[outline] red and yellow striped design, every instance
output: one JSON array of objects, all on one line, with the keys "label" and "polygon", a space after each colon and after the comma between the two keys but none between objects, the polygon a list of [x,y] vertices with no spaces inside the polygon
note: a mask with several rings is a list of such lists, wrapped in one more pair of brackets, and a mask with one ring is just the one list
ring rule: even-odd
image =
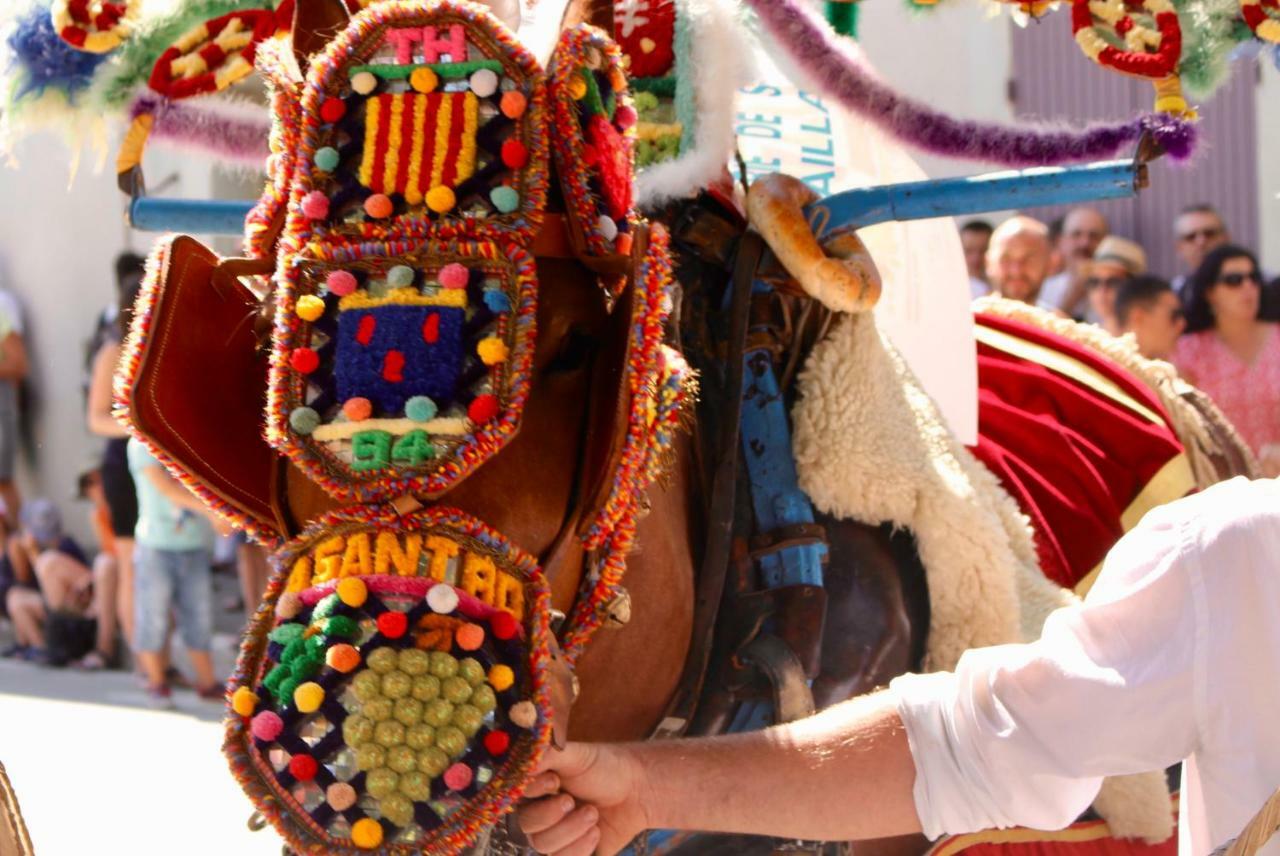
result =
[{"label": "red and yellow striped design", "polygon": [[438,186],[452,188],[473,174],[476,162],[476,137],[478,122],[478,102],[474,93],[452,92],[385,94],[369,98],[366,104],[364,149],[359,172],[359,183],[374,191],[387,194],[400,193],[409,204],[421,204],[429,190]]}]

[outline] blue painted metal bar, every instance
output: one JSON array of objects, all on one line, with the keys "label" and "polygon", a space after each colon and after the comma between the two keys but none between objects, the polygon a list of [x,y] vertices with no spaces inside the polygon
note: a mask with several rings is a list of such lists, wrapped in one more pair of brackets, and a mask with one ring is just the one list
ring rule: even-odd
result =
[{"label": "blue painted metal bar", "polygon": [[241,235],[244,231],[244,220],[255,204],[251,201],[235,200],[200,200],[138,197],[131,200],[128,210],[128,222],[135,229],[148,232],[182,232],[203,235]]},{"label": "blue painted metal bar", "polygon": [[[853,229],[888,221],[964,215],[1019,208],[1133,196],[1137,192],[1140,164],[1126,160],[1085,165],[1000,172],[968,177],[911,182],[856,189],[836,194],[810,206],[807,210],[819,239],[838,231]],[[142,231],[177,231],[205,234],[240,235],[243,231],[243,219],[255,203],[248,201],[209,201],[137,197],[129,205],[129,224]]]},{"label": "blue painted metal bar", "polygon": [[972,214],[1045,205],[1068,204],[1094,200],[1131,197],[1137,193],[1141,165],[1132,160],[1119,160],[1079,166],[1040,168],[992,173],[975,176],[884,185],[846,191],[826,198],[808,207],[807,213],[819,240],[833,233],[889,221],[901,221]]}]

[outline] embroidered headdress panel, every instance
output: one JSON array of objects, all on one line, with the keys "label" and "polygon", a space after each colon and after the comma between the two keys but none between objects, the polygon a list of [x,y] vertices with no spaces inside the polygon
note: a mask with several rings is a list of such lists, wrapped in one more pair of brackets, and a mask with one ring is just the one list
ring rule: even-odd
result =
[{"label": "embroidered headdress panel", "polygon": [[408,493],[438,497],[499,451],[517,430],[528,391],[538,288],[531,245],[545,212],[548,166],[542,71],[535,60],[485,8],[470,3],[385,3],[363,11],[313,62],[303,91],[286,230],[282,242],[267,436],[311,477],[338,498],[368,502]]}]

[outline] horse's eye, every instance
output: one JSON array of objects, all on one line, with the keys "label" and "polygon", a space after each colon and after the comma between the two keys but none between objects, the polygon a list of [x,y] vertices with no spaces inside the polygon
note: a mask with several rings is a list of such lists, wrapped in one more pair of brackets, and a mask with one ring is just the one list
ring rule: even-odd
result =
[{"label": "horse's eye", "polygon": [[545,372],[550,373],[570,372],[582,368],[590,359],[597,347],[598,343],[596,339],[584,331],[576,328],[571,328],[561,340],[555,356],[546,367]]}]

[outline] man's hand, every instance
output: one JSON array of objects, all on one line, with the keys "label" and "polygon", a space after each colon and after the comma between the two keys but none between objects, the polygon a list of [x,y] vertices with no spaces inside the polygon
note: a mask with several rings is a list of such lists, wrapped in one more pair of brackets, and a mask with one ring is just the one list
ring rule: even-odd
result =
[{"label": "man's hand", "polygon": [[570,743],[562,752],[550,747],[526,790],[526,803],[517,811],[520,825],[536,851],[559,856],[590,856],[594,853],[610,856],[623,848],[637,835],[648,827],[641,799],[645,788],[641,764],[627,746],[600,744]]}]

